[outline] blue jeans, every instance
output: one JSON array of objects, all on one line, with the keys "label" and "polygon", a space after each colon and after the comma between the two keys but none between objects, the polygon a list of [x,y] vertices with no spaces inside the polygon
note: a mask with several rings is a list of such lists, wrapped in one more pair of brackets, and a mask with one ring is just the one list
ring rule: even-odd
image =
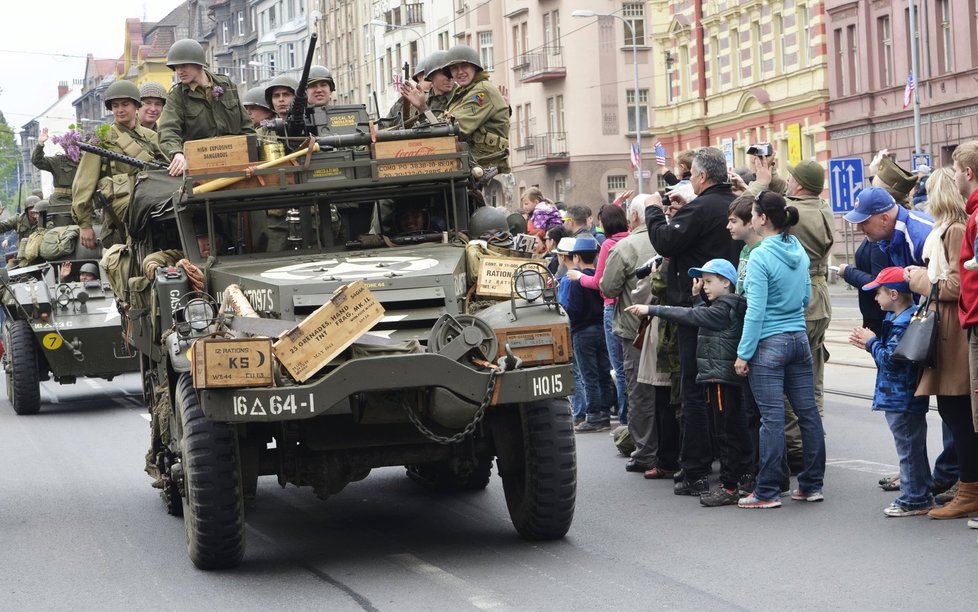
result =
[{"label": "blue jeans", "polygon": [[574,332],[573,337],[574,358],[581,375],[586,403],[586,421],[593,423],[608,423],[610,419],[610,410],[613,400],[613,391],[610,372],[610,364],[602,326],[592,325]]},{"label": "blue jeans", "polygon": [[952,432],[948,425],[942,421],[942,429],[943,449],[935,461],[933,473],[933,480],[948,483],[956,482],[959,478],[959,472],[958,459]]},{"label": "blue jeans", "polygon": [[[574,421],[584,420],[586,416],[586,409],[587,405],[586,392],[582,379],[578,362],[575,357],[575,361],[572,366],[575,384],[575,392],[569,397]],[[576,355],[576,345],[574,349]]]},{"label": "blue jeans", "polygon": [[822,423],[815,401],[811,352],[805,331],[780,333],[761,340],[749,364],[749,382],[761,416],[761,425],[759,434],[760,464],[756,480],[755,494],[761,499],[768,500],[779,498],[780,485],[787,477],[784,468],[785,441],[784,426],[785,415],[783,396],[787,395],[796,413],[802,436],[804,469],[798,476],[798,486],[804,493],[822,491],[826,456]]},{"label": "blue jeans", "polygon": [[920,414],[886,411],[885,416],[893,436],[900,463],[900,494],[893,503],[908,509],[928,508],[934,505],[934,499],[932,495],[932,478],[927,453],[926,442],[927,432],[926,413]]},{"label": "blue jeans", "polygon": [[614,304],[610,304],[604,307],[604,334],[611,366],[615,373],[615,384],[617,392],[619,424],[626,425],[628,421],[627,383],[624,371],[624,358],[620,342],[617,337],[613,335],[612,326],[614,311]]}]

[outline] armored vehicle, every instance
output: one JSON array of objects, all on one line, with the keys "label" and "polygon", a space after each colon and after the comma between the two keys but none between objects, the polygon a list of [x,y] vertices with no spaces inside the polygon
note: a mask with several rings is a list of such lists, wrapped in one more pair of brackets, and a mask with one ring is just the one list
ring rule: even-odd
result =
[{"label": "armored vehicle", "polygon": [[567,397],[573,390],[568,322],[556,303],[554,280],[544,268],[492,244],[506,239],[505,226],[480,228],[488,242],[469,241],[469,220],[483,218],[470,194],[481,168],[471,168],[467,150],[450,127],[322,136],[299,157],[301,164],[225,172],[198,173],[178,184],[161,172],[140,173],[128,223],[134,239],[129,267],[136,272],[125,291],[130,343],[139,350],[153,427],[147,470],[155,479],[169,513],[184,516],[189,555],[196,566],[209,570],[234,566],[243,559],[245,507],[256,495],[258,477],[275,477],[280,485],[307,486],[324,499],[383,466],[403,466],[420,485],[451,491],[483,490],[489,483],[494,460],[513,524],[522,537],[533,540],[561,538],[571,526],[576,496],[575,442]]},{"label": "armored vehicle", "polygon": [[8,397],[16,413],[22,415],[37,413],[41,408],[40,382],[50,380],[63,384],[72,384],[80,377],[111,379],[120,374],[139,371],[139,361],[135,352],[124,340],[114,294],[93,252],[79,246],[76,258],[70,260],[70,271],[63,267],[64,261],[54,261],[0,271],[0,301],[4,310],[3,339],[5,349],[2,360],[6,375]]}]

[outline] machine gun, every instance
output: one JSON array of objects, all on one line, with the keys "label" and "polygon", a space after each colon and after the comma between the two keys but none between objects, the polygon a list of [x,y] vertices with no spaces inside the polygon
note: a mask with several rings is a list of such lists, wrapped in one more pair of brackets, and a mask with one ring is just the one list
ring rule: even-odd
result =
[{"label": "machine gun", "polygon": [[[410,116],[411,103],[407,98],[402,95],[401,98],[401,124],[405,126]],[[403,65],[404,81],[406,83],[411,80],[409,63],[406,61]]]},{"label": "machine gun", "polygon": [[159,162],[143,160],[105,149],[97,146],[82,142],[78,142],[77,145],[80,150],[96,155],[105,159],[122,163],[141,169],[167,169],[167,165]]},{"label": "machine gun", "polygon": [[[308,102],[307,89],[307,83],[314,56],[315,48],[318,38],[318,34],[312,32],[310,39],[306,56],[298,88],[288,111],[285,125],[286,135],[292,137],[305,137],[308,133],[306,123],[306,114]],[[287,142],[286,146],[292,149]]]},{"label": "machine gun", "polygon": [[445,124],[430,127],[401,130],[378,130],[373,138],[370,133],[358,132],[347,134],[335,134],[327,136],[321,136],[315,139],[322,150],[351,147],[366,146],[374,141],[381,142],[414,139],[421,135],[437,137],[444,136],[454,136],[458,134],[457,126]]}]

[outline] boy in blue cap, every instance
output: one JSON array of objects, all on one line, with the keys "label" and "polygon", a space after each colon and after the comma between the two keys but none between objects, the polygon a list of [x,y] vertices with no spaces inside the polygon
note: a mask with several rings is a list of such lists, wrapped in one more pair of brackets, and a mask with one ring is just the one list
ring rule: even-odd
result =
[{"label": "boy in blue cap", "polygon": [[850,343],[871,353],[878,367],[873,404],[873,409],[883,411],[893,435],[900,462],[900,495],[883,513],[891,518],[926,514],[933,506],[932,479],[926,450],[928,396],[914,397],[918,377],[915,363],[894,360],[893,352],[902,338],[915,311],[909,284],[905,280],[904,269],[900,267],[887,267],[880,271],[875,280],[861,287],[866,291],[875,291],[875,298],[886,315],[879,338],[866,327],[854,328],[849,339]]},{"label": "boy in blue cap", "polygon": [[[569,318],[575,365],[579,368],[582,387],[574,393],[583,393],[586,399],[585,421],[575,427],[575,432],[584,433],[603,431],[610,427],[611,407],[614,401],[614,392],[610,373],[611,369],[604,333],[604,300],[599,291],[583,287],[581,283],[572,281],[566,276],[560,281],[559,300]],[[565,254],[568,269],[575,269],[588,276],[593,276],[599,245],[592,235],[586,233],[577,236],[562,239],[558,247],[558,253]]]},{"label": "boy in blue cap", "polygon": [[627,311],[639,316],[657,316],[682,325],[698,327],[696,356],[697,364],[696,383],[704,385],[707,402],[713,406],[715,425],[718,429],[720,464],[720,487],[700,495],[700,503],[707,507],[737,505],[740,494],[752,487],[754,466],[753,447],[743,404],[742,378],[733,370],[748,302],[744,296],[736,293],[737,271],[732,263],[723,259],[712,259],[700,268],[689,268],[688,274],[695,279],[692,290],[694,299],[702,298],[702,304],[691,307],[675,307],[655,305],[635,305],[628,307]]}]

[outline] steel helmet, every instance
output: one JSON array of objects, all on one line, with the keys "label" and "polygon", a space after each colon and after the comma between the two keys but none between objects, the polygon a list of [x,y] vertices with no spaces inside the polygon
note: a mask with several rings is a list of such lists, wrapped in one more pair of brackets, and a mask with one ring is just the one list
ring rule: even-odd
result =
[{"label": "steel helmet", "polygon": [[82,265],[79,272],[82,273],[87,273],[97,277],[99,276],[99,271],[97,265],[89,262]]},{"label": "steel helmet", "polygon": [[140,94],[140,99],[151,98],[157,98],[161,99],[165,102],[167,97],[167,93],[162,85],[156,82],[147,82],[140,86],[139,92]]},{"label": "steel helmet", "polygon": [[470,218],[469,223],[469,236],[472,238],[479,238],[488,234],[492,234],[497,232],[508,233],[510,228],[507,218],[507,213],[504,209],[487,206],[478,209]]},{"label": "steel helmet", "polygon": [[167,55],[167,66],[173,71],[178,64],[196,64],[202,67],[206,64],[204,51],[201,45],[196,40],[190,39],[182,39],[173,43],[170,48]]},{"label": "steel helmet", "polygon": [[41,199],[34,204],[33,209],[36,213],[46,212],[49,206],[49,202],[45,199]]},{"label": "steel helmet", "polygon": [[324,66],[320,65],[312,65],[310,68],[307,81],[307,86],[320,81],[326,81],[329,85],[332,91],[335,91],[336,87],[330,70]]},{"label": "steel helmet", "polygon": [[35,195],[31,195],[26,198],[24,207],[26,211],[32,208],[42,199]]},{"label": "steel helmet", "polygon": [[285,75],[281,75],[274,78],[266,87],[264,91],[264,94],[268,107],[272,107],[271,95],[274,88],[279,87],[284,87],[290,89],[294,95],[299,86],[298,80]]},{"label": "steel helmet", "polygon": [[446,61],[442,68],[447,74],[451,66],[463,63],[468,63],[475,66],[478,73],[483,70],[477,51],[471,47],[464,45],[456,45],[447,51]]},{"label": "steel helmet", "polygon": [[133,101],[137,107],[142,106],[139,89],[133,82],[125,80],[117,80],[110,84],[106,90],[104,97],[104,103],[107,110],[111,111],[111,101],[119,99],[128,99]]},{"label": "steel helmet", "polygon": [[274,111],[270,106],[265,97],[265,88],[260,86],[249,89],[245,94],[242,100],[242,104],[247,108],[249,106],[258,106],[266,109],[270,111]]},{"label": "steel helmet", "polygon": [[447,51],[438,50],[426,57],[423,61],[426,68],[427,68],[425,80],[430,81],[433,74],[442,70],[447,62]]},{"label": "steel helmet", "polygon": [[416,81],[416,82],[421,81],[419,77],[427,72],[426,63],[427,57],[426,57],[419,60],[414,70],[411,74],[412,79]]}]

